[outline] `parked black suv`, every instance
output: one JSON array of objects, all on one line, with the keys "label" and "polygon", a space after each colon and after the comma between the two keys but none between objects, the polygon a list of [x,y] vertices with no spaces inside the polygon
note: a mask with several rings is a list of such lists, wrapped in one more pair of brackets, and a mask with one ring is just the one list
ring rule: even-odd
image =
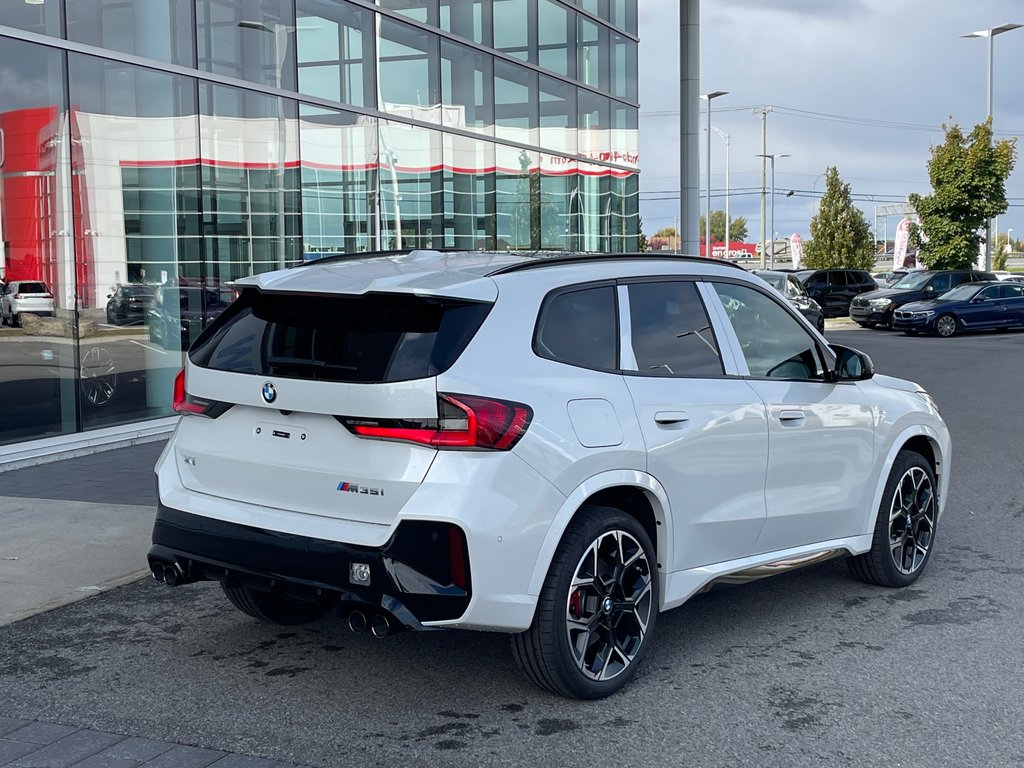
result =
[{"label": "parked black suv", "polygon": [[796,272],[796,277],[800,280],[809,295],[820,304],[825,317],[846,316],[850,311],[851,300],[857,295],[877,289],[877,284],[867,270],[853,269],[821,269]]},{"label": "parked black suv", "polygon": [[962,284],[973,282],[998,280],[996,276],[990,272],[970,270],[921,270],[910,272],[890,287],[872,291],[859,296],[852,303],[850,309],[850,317],[863,327],[872,327],[876,325],[891,327],[894,311],[901,306],[910,302],[934,298]]}]

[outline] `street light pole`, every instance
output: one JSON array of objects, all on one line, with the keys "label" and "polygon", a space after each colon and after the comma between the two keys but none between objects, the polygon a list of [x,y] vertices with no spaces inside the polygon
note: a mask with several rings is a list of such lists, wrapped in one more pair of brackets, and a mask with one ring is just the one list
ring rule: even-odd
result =
[{"label": "street light pole", "polygon": [[729,94],[725,91],[714,91],[701,95],[700,99],[707,100],[707,130],[706,153],[706,177],[705,181],[706,203],[705,238],[705,258],[712,258],[711,217],[711,162],[712,102],[715,98]]},{"label": "street light pole", "polygon": [[[991,122],[993,118],[993,101],[994,39],[997,35],[1017,29],[1024,25],[1013,23],[1008,23],[999,26],[962,35],[961,38],[988,38],[987,97],[987,117]],[[991,270],[992,248],[992,221],[988,220],[986,226],[984,269],[987,271]]]},{"label": "street light pole", "polygon": [[730,139],[729,134],[716,127],[713,129],[724,140],[726,153],[725,172],[726,177],[725,192],[726,197],[725,206],[725,245],[726,251],[725,256],[727,260],[730,255],[730,245],[731,241],[730,236]]},{"label": "street light pole", "polygon": [[775,223],[774,214],[775,208],[774,204],[775,192],[775,160],[778,158],[790,157],[790,154],[759,154],[758,157],[767,158],[770,162],[770,182],[771,186],[770,199],[770,228],[771,232],[770,251],[770,255],[767,269],[774,269],[775,243]]}]

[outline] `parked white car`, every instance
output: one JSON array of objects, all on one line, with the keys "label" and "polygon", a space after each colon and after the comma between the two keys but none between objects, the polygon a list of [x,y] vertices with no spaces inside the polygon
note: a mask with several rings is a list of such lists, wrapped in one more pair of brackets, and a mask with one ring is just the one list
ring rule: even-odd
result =
[{"label": "parked white car", "polygon": [[842,556],[857,579],[889,587],[904,587],[918,579],[929,560],[949,481],[950,439],[932,399],[912,382],[875,374],[867,355],[830,343],[763,281],[726,262],[654,254],[618,256],[412,252],[317,262],[237,281],[242,295],[195,341],[175,385],[175,410],[184,415],[156,466],[159,501],[149,560],[154,577],[170,585],[215,579],[238,610],[262,620],[294,625],[340,610],[353,630],[385,635],[392,629],[457,628],[511,632],[513,654],[529,679],[551,692],[581,698],[605,697],[627,683],[650,647],[659,615],[715,584],[745,581]]},{"label": "parked white car", "polygon": [[28,314],[54,316],[54,304],[53,295],[45,284],[40,281],[12,281],[3,288],[0,297],[0,324],[21,325],[21,315]]}]

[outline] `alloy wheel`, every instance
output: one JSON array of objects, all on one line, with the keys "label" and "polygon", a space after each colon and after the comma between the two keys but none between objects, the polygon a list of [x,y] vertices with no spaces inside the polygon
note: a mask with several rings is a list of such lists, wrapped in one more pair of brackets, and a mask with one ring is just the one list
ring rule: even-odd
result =
[{"label": "alloy wheel", "polygon": [[950,315],[945,315],[936,320],[936,331],[940,337],[948,337],[953,335],[956,330],[956,320]]},{"label": "alloy wheel", "polygon": [[936,507],[931,478],[923,468],[915,466],[908,469],[898,483],[891,502],[889,521],[889,545],[893,562],[900,573],[907,575],[915,573],[923,564],[928,555],[934,535]]},{"label": "alloy wheel", "polygon": [[570,653],[575,664],[586,677],[599,681],[611,680],[621,674],[635,659],[643,644],[653,611],[652,569],[642,545],[629,533],[619,529],[603,533],[590,544],[577,564],[567,597],[566,614],[566,628]]},{"label": "alloy wheel", "polygon": [[102,347],[93,347],[82,357],[80,369],[81,390],[85,398],[94,406],[104,406],[113,399],[116,388],[116,366],[110,352]]}]

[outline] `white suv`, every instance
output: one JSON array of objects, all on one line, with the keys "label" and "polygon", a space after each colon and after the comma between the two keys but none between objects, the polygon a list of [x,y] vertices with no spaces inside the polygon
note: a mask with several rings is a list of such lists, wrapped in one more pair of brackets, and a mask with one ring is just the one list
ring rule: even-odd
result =
[{"label": "white suv", "polygon": [[184,415],[157,465],[159,504],[149,561],[155,578],[171,585],[217,579],[235,607],[261,620],[291,624],[317,619],[340,607],[353,630],[460,628],[510,632],[514,656],[528,677],[551,692],[588,699],[608,695],[627,683],[650,646],[658,614],[717,584],[743,582],[834,557],[846,557],[854,577],[893,588],[913,583],[928,562],[949,479],[950,440],[932,399],[914,383],[875,374],[867,355],[829,343],[762,280],[728,263],[659,255],[479,254],[414,251],[320,262],[240,280],[241,296],[195,342],[175,386],[175,409]]},{"label": "white suv", "polygon": [[22,316],[26,314],[54,316],[54,302],[53,295],[44,283],[39,281],[11,281],[0,293],[0,325],[7,323],[14,325],[20,325]]}]

